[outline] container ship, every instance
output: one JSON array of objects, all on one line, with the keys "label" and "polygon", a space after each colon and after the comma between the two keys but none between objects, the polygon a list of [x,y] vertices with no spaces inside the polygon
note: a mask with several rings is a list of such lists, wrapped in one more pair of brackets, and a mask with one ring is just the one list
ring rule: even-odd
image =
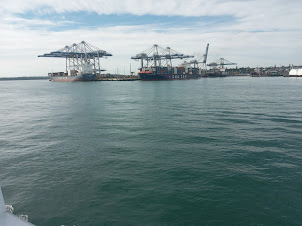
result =
[{"label": "container ship", "polygon": [[203,71],[198,68],[189,67],[185,61],[185,63],[181,65],[178,67],[150,67],[146,68],[146,67],[142,68],[139,73],[138,73],[142,80],[174,80],[191,79],[195,79],[201,77]]},{"label": "container ship", "polygon": [[74,44],[70,46],[66,46],[60,50],[37,56],[40,57],[46,57],[65,58],[66,62],[66,67],[65,72],[54,72],[48,73],[49,78],[50,76],[50,81],[66,82],[81,81],[95,81],[98,76],[99,78],[101,71],[105,71],[100,68],[100,58],[109,56],[113,55],[109,53],[94,46],[89,44],[83,41],[78,44]]},{"label": "container ship", "polygon": [[215,78],[213,77],[226,77],[228,75],[225,71],[217,70],[209,70],[211,71],[207,71],[206,76],[207,77],[211,78],[211,77]]},{"label": "container ship", "polygon": [[82,64],[84,65],[80,66],[79,70],[68,70],[68,72],[56,72],[48,73],[48,77],[49,76],[51,81],[75,81],[92,81],[96,79],[97,74],[93,72],[92,65],[88,64]]},{"label": "container ship", "polygon": [[203,57],[204,59],[202,62],[195,60],[188,62],[184,62],[177,67],[172,66],[172,59],[182,59],[193,58],[194,56],[189,55],[185,55],[174,50],[169,47],[165,48],[165,49],[155,44],[154,46],[147,50],[130,58],[132,59],[142,61],[138,73],[141,79],[145,81],[158,80],[175,80],[196,79],[204,76],[204,70],[198,67],[199,62],[205,65],[208,51],[209,43],[207,46],[206,53]]}]

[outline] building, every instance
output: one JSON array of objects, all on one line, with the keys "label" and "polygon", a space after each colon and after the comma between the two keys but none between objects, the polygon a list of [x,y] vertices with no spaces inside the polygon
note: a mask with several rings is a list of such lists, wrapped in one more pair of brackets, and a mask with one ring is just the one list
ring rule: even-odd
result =
[{"label": "building", "polygon": [[289,73],[289,77],[300,77],[301,76],[302,78],[302,68],[298,68],[300,69],[291,69]]}]

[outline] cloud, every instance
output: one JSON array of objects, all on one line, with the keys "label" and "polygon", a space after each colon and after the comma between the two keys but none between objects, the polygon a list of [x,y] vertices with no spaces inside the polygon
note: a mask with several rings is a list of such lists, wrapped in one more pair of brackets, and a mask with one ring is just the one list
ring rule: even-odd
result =
[{"label": "cloud", "polygon": [[40,13],[49,13],[53,12],[60,13],[84,11],[93,12],[100,14],[121,14],[144,15],[155,15],[198,16],[202,16],[233,15],[239,17],[246,17],[252,15],[276,15],[292,13],[299,14],[299,7],[301,7],[301,0],[293,0],[286,2],[282,0],[270,0],[266,1],[258,0],[214,0],[210,1],[204,0],[144,0],[143,2],[140,0],[88,0],[84,1],[80,0],[29,0],[2,0],[2,5],[0,10],[3,12],[18,13],[29,11],[36,11]]},{"label": "cloud", "polygon": [[18,27],[24,28],[25,27],[30,27],[37,26],[44,27],[49,26],[47,27],[56,26],[56,27],[61,26],[75,23],[71,21],[62,20],[60,21],[47,20],[29,19],[27,19],[19,17],[5,17],[1,20],[5,23],[8,24],[12,24]]},{"label": "cloud", "polygon": [[[294,0],[287,2],[279,0],[261,1],[257,0],[245,1],[234,1],[218,0],[214,1],[194,0],[189,1],[169,0],[154,1],[118,0],[105,1],[101,0],[72,1],[52,0],[45,1],[37,0],[18,0],[12,1],[2,0],[2,7],[0,11],[0,53],[0,76],[45,75],[52,70],[63,70],[65,61],[55,59],[38,58],[37,55],[56,50],[76,42],[85,41],[112,53],[113,57],[102,60],[103,65],[109,72],[114,73],[118,66],[120,73],[132,63],[132,68],[138,67],[139,63],[131,60],[130,57],[146,49],[156,43],[164,47],[169,46],[180,52],[202,56],[207,43],[210,43],[209,61],[213,61],[217,58],[223,57],[242,66],[265,66],[274,65],[301,64],[300,50],[302,46],[302,29],[300,23],[302,16],[299,10],[302,5],[301,1]],[[163,23],[142,23],[138,25],[125,25],[113,24],[109,26],[97,25],[93,27],[83,25],[77,28],[67,25],[75,22],[69,19],[67,15],[73,12],[88,12],[115,16],[120,14],[141,15],[138,19],[144,20],[144,15],[157,15],[160,19],[164,16],[180,16],[177,23],[170,27]],[[179,22],[183,18],[194,17],[191,24]],[[25,18],[28,12],[34,14],[35,18]],[[61,16],[63,20],[52,20],[51,17]],[[52,28],[62,26],[64,30],[53,30]]]}]

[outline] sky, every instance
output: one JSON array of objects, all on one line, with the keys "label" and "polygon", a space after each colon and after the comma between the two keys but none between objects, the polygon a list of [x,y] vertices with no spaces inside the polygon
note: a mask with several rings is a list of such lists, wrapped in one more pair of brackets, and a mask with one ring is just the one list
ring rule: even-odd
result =
[{"label": "sky", "polygon": [[48,72],[65,70],[65,59],[37,58],[38,55],[58,50],[66,46],[84,41],[110,53],[114,56],[101,60],[101,67],[112,73],[130,74],[130,64],[133,72],[140,66],[138,62],[130,58],[156,44],[164,48],[168,46],[177,51],[189,55],[194,55],[198,60],[204,54],[207,43],[210,43],[208,62],[215,61],[221,57],[238,64],[238,67],[253,67],[295,64],[293,65],[302,65],[302,0],[151,0],[0,0],[0,77],[31,76],[47,76]]}]

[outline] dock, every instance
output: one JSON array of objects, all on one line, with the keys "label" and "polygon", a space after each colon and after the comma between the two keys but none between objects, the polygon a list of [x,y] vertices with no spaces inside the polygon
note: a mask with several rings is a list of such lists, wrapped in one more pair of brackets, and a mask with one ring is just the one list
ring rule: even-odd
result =
[{"label": "dock", "polygon": [[109,76],[111,77],[100,77],[95,80],[96,81],[135,81],[140,80],[142,79],[138,76],[111,76],[113,77]]}]

